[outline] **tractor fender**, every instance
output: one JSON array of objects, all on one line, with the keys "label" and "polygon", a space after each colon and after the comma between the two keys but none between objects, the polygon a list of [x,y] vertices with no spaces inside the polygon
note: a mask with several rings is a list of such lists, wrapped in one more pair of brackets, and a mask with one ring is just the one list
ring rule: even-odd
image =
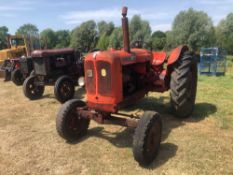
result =
[{"label": "tractor fender", "polygon": [[189,50],[188,46],[186,45],[182,45],[172,50],[168,59],[167,64],[168,66],[174,64],[179,58],[182,53],[183,52]]},{"label": "tractor fender", "polygon": [[153,52],[153,56],[152,63],[153,66],[158,66],[162,65],[165,61],[167,57],[167,56],[166,52],[162,51],[160,52]]}]

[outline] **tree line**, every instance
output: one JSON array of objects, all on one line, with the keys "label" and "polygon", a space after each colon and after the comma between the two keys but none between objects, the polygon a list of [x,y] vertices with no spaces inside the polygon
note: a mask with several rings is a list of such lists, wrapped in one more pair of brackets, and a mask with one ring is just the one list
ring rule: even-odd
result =
[{"label": "tree line", "polygon": [[[135,41],[142,41],[145,47],[155,50],[168,50],[181,44],[187,44],[193,51],[199,51],[201,47],[212,47],[217,46],[226,49],[229,54],[233,54],[233,13],[228,14],[226,18],[221,21],[215,28],[212,19],[204,12],[195,10],[191,8],[185,11],[181,11],[174,19],[171,30],[166,32],[158,31],[152,32],[149,22],[141,18],[140,15],[134,15],[129,22],[130,38],[131,44]],[[110,48],[121,48],[123,45],[123,36],[121,27],[117,27],[111,22],[101,21],[97,23],[92,20],[84,22],[71,31],[67,30],[61,30],[55,31],[49,28],[40,32],[36,26],[32,24],[25,24],[16,31],[16,34],[31,35],[39,34],[40,38],[41,47],[45,49],[71,47],[86,53],[96,48],[103,50]],[[6,38],[8,33],[8,29],[6,26],[0,27],[0,49],[7,47]]]}]

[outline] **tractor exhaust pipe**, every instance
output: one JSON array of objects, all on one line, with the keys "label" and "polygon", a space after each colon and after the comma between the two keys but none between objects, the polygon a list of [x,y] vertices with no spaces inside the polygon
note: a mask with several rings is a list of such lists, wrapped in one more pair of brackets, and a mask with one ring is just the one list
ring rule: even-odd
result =
[{"label": "tractor exhaust pipe", "polygon": [[122,26],[123,34],[124,46],[124,50],[129,53],[130,53],[130,46],[129,37],[129,33],[128,18],[125,16],[127,16],[127,12],[128,8],[127,7],[123,7],[122,10]]}]

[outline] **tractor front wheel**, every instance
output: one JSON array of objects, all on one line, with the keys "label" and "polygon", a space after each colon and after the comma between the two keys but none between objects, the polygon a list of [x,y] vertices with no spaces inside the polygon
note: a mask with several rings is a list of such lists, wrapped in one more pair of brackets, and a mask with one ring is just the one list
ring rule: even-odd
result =
[{"label": "tractor front wheel", "polygon": [[56,81],[54,89],[54,93],[57,100],[62,103],[66,102],[68,100],[72,99],[74,95],[75,91],[75,86],[73,80],[68,76],[63,76],[61,77]]},{"label": "tractor front wheel", "polygon": [[21,69],[15,69],[11,74],[11,79],[15,85],[19,86],[23,84],[23,79],[24,81],[23,76],[23,75],[20,70]]},{"label": "tractor front wheel", "polygon": [[196,60],[192,57],[188,51],[187,51],[182,54],[182,56],[174,66],[171,74],[170,89],[171,89],[170,94],[170,98],[172,110],[176,117],[183,118],[189,117],[192,113],[194,108],[196,96],[197,82],[197,65]]},{"label": "tractor front wheel", "polygon": [[81,137],[85,135],[89,126],[90,120],[85,118],[83,118],[77,114],[77,107],[83,107],[87,105],[83,102],[83,101],[75,99],[73,99],[68,101],[60,108],[56,120],[56,128],[59,135],[63,138],[69,141],[72,141],[80,139]]},{"label": "tractor front wheel", "polygon": [[34,79],[35,81],[35,77],[31,77],[31,76],[29,77],[24,81],[23,86],[23,91],[25,96],[31,100],[35,100],[36,99],[41,98],[44,92],[44,86],[39,86],[35,85]]},{"label": "tractor front wheel", "polygon": [[162,132],[162,124],[161,119],[159,113],[151,111],[146,111],[141,118],[138,123],[138,125],[135,131],[134,137],[133,140],[133,154],[136,161],[142,166],[146,166],[150,164],[155,158],[157,156],[160,145]]},{"label": "tractor front wheel", "polygon": [[33,69],[30,73],[30,76],[35,76],[35,71]]}]

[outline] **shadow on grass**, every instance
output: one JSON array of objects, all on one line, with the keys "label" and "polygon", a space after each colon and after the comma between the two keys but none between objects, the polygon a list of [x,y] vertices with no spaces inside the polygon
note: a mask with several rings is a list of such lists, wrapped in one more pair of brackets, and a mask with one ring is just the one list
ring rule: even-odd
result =
[{"label": "shadow on grass", "polygon": [[201,120],[207,117],[210,117],[208,116],[217,112],[217,108],[216,105],[208,103],[197,103],[195,106],[192,116],[193,117],[188,118],[187,121],[195,121],[193,122],[197,121],[196,122]]},{"label": "shadow on grass", "polygon": [[[155,111],[159,112],[162,116],[172,116],[172,112],[169,100],[170,100],[169,97],[158,97],[160,98],[152,97],[146,97],[141,100],[134,105],[127,107],[127,108],[123,110],[128,112],[139,109],[146,111],[147,110]],[[186,121],[199,121],[207,117],[212,114],[214,114],[217,110],[217,109],[216,105],[203,102],[205,103],[196,103],[195,106],[192,116],[187,119],[183,120]]]},{"label": "shadow on grass", "polygon": [[[121,148],[132,148],[133,144],[133,139],[134,129],[132,128],[126,128],[122,131],[116,132],[109,132],[104,130],[104,127],[94,127],[96,128],[89,129],[87,135],[83,137],[83,138],[76,142],[68,142],[66,143],[73,144],[77,144],[83,141],[84,141],[90,137],[97,137],[108,141],[115,146]],[[162,165],[168,161],[171,158],[175,156],[178,149],[178,146],[172,143],[161,143],[160,148],[158,155],[154,161],[147,167],[144,167],[142,168],[153,169]]]},{"label": "shadow on grass", "polygon": [[[165,141],[174,128],[180,127],[190,122],[198,122],[209,116],[217,111],[217,109],[215,105],[208,103],[198,103],[195,105],[195,109],[192,116],[186,119],[178,119],[168,113],[171,112],[169,103],[167,102],[169,97],[164,97],[156,98],[152,97],[148,97],[143,99],[138,103],[134,106],[129,107],[124,111],[131,111],[136,109],[151,110],[156,111],[160,113],[162,117],[163,126],[162,141],[159,153],[157,157],[153,163],[149,166],[143,168],[153,169],[162,165],[168,161],[171,158],[175,156],[178,149],[178,146],[172,143],[167,143]],[[126,128],[122,131],[114,132],[109,132],[104,130],[104,126],[93,128],[88,130],[88,134],[78,142],[85,140],[89,137],[96,137],[107,140],[112,144],[117,147],[122,148],[132,148],[133,144],[133,139],[134,129],[130,128]],[[77,143],[71,143],[76,144]]]},{"label": "shadow on grass", "polygon": [[[86,88],[79,88],[75,90],[75,93],[73,98],[76,99],[83,99],[85,96],[85,92],[86,94],[85,89]],[[30,101],[33,101],[42,100],[47,98],[52,99],[56,99],[55,94],[53,93],[51,94],[46,94],[41,97],[37,99],[33,99]]]},{"label": "shadow on grass", "polygon": [[102,127],[97,127],[89,129],[87,135],[86,135],[77,141],[71,141],[66,143],[73,144],[77,144],[83,141],[84,141],[90,137],[97,137],[102,139],[107,140],[112,144],[117,147],[121,148],[132,147],[132,138],[134,131],[134,129],[132,128],[125,128],[122,132],[122,130],[118,132],[109,132],[103,129],[105,128],[101,126]]},{"label": "shadow on grass", "polygon": [[144,98],[132,105],[127,107],[127,108],[124,109],[124,111],[128,111],[127,112],[139,109],[141,109],[145,111],[145,110],[149,110],[156,111],[160,113],[165,113],[169,110],[168,107],[167,102],[165,102],[169,100],[169,97],[158,97],[160,98],[152,97],[146,97]]},{"label": "shadow on grass", "polygon": [[[27,99],[34,102],[35,101],[36,102],[37,101],[41,101],[45,99],[56,99],[54,95],[55,94],[45,94],[44,96],[44,93],[41,97],[33,99]],[[27,98],[26,96],[25,98]]]},{"label": "shadow on grass", "polygon": [[152,163],[147,167],[142,167],[148,169],[153,169],[161,166],[166,163],[169,159],[175,156],[178,149],[178,146],[172,143],[161,143],[160,148],[158,155]]}]

